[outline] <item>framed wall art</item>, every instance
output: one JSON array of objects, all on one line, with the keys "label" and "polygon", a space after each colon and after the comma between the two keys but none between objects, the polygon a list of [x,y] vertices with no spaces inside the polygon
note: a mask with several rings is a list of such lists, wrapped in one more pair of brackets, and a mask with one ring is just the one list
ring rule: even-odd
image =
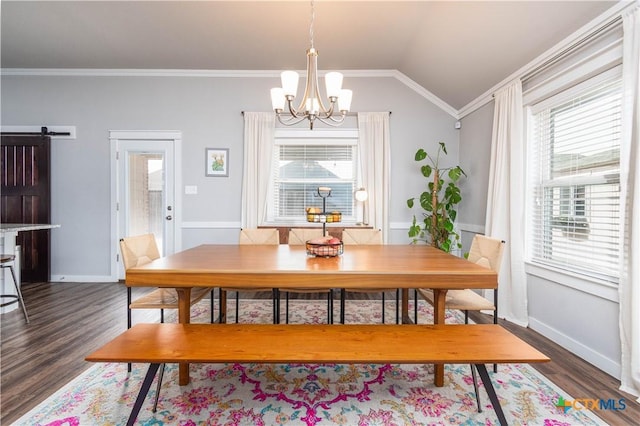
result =
[{"label": "framed wall art", "polygon": [[229,177],[229,148],[205,148],[205,168],[206,176],[213,177]]}]

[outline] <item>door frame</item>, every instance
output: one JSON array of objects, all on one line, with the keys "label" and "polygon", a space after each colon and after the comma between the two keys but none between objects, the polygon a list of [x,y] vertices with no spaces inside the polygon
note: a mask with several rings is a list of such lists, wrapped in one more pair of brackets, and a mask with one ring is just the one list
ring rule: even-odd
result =
[{"label": "door frame", "polygon": [[119,180],[118,159],[120,141],[169,141],[173,143],[174,171],[174,190],[173,197],[174,201],[172,214],[174,223],[174,247],[176,252],[182,250],[182,198],[180,197],[182,184],[182,131],[142,130],[109,130],[111,173],[111,215],[110,250],[112,256],[110,276],[113,281],[118,281],[118,275],[120,260],[118,233],[120,228],[118,210],[118,197]]}]

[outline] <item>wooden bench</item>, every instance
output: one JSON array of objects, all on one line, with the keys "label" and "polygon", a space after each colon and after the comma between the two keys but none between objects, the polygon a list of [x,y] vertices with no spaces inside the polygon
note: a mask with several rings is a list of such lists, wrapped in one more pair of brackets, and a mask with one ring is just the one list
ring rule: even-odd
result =
[{"label": "wooden bench", "polygon": [[87,357],[86,361],[103,362],[151,363],[127,423],[133,425],[160,365],[166,363],[328,363],[363,364],[368,363],[389,364],[468,363],[476,366],[501,425],[508,424],[484,364],[499,363],[533,363],[550,361],[546,356],[499,325],[351,325],[195,324],[155,324],[136,325]]}]

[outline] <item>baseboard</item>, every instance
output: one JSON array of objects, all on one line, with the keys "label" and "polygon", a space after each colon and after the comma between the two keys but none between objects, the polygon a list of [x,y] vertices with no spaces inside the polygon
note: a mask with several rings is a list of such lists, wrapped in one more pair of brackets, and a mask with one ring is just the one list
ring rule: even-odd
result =
[{"label": "baseboard", "polygon": [[608,374],[619,380],[620,379],[621,365],[617,362],[604,356],[578,341],[566,335],[558,330],[530,317],[529,320],[529,327],[533,330],[548,338],[554,342],[602,370]]},{"label": "baseboard", "polygon": [[109,275],[108,276],[92,275],[52,275],[50,279],[51,282],[76,282],[99,283],[106,283],[115,282],[114,278]]}]

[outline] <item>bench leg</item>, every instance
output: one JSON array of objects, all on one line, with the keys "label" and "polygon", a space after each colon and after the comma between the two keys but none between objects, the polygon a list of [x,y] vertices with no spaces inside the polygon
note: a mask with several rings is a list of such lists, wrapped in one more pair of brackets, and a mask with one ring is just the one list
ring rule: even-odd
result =
[{"label": "bench leg", "polygon": [[158,378],[157,383],[156,394],[152,411],[154,413],[158,412],[157,411],[157,407],[163,379],[166,364],[163,363],[160,369],[159,377]]},{"label": "bench leg", "polygon": [[476,397],[477,406],[477,410],[480,414],[482,412],[481,403],[479,392],[477,379],[475,367],[472,363],[470,366],[472,377],[474,389]]},{"label": "bench leg", "polygon": [[505,416],[496,393],[489,376],[485,364],[474,364],[481,378],[490,400],[498,418],[499,422],[501,426],[508,426]]},{"label": "bench leg", "polygon": [[145,398],[149,390],[153,380],[159,368],[160,364],[154,363],[156,364],[150,364],[149,368],[144,379],[138,395],[135,402],[128,420],[127,422],[127,426],[133,426],[136,420]]}]

